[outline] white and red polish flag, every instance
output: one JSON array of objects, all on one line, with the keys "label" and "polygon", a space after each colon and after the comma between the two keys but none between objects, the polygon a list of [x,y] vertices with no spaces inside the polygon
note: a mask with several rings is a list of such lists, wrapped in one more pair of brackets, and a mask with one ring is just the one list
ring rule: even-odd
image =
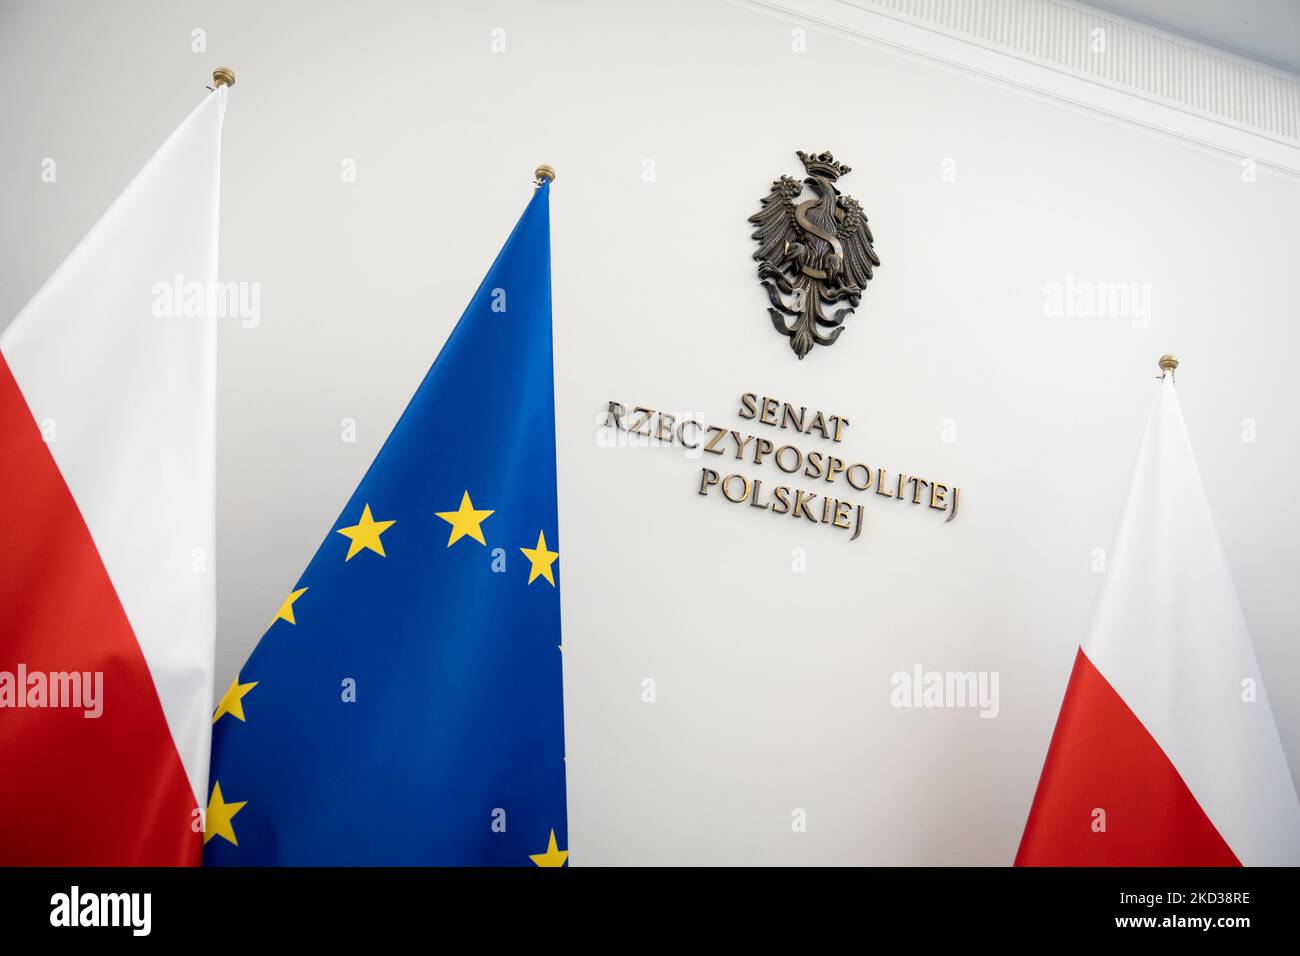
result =
[{"label": "white and red polish flag", "polygon": [[1016,860],[1016,865],[1212,866],[1300,864],[1300,808],[1248,632],[1191,448],[1171,376],[1166,376],[1152,411],[1092,619],[1076,659]]},{"label": "white and red polish flag", "polygon": [[215,317],[192,317],[165,293],[174,287],[213,289],[218,253],[219,148],[227,91],[219,86],[181,124],[0,337],[0,513],[5,517],[0,562],[0,864],[187,865],[201,861],[200,796],[206,794],[210,742],[215,618]]}]

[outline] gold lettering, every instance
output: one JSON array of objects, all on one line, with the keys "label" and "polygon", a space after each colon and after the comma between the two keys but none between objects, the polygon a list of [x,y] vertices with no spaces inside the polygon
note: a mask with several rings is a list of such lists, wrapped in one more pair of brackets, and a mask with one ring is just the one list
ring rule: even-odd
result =
[{"label": "gold lettering", "polygon": [[[871,484],[871,471],[870,467],[860,463],[857,463],[848,467],[845,474],[846,480],[853,488],[862,491],[868,490]],[[855,482],[853,478],[854,469],[862,469],[865,474],[862,485]]]},{"label": "gold lettering", "polygon": [[[774,460],[778,467],[784,472],[791,474],[797,472],[801,466],[803,461],[803,456],[801,451],[797,447],[790,445],[785,445],[777,449],[775,455]],[[788,450],[794,452],[796,459],[793,467],[786,467],[782,462],[782,453]]]},{"label": "gold lettering", "polygon": [[944,499],[948,490],[947,486],[940,483],[933,483],[931,486],[930,501],[929,506],[934,509],[943,511],[946,507]]},{"label": "gold lettering", "polygon": [[[671,443],[673,430],[676,423],[675,416],[660,412],[656,431],[656,435],[659,440]],[[667,429],[667,433],[665,436],[665,422]]]},{"label": "gold lettering", "polygon": [[743,436],[743,441],[741,434],[734,430],[730,432],[736,445],[736,451],[735,458],[742,459],[745,447],[753,440],[753,436]]},{"label": "gold lettering", "polygon": [[729,431],[716,426],[708,426],[708,430],[713,436],[704,449],[704,451],[720,455],[724,454],[723,449],[715,447]]},{"label": "gold lettering", "polygon": [[[749,496],[750,490],[750,480],[741,474],[731,474],[721,481],[721,489],[724,496],[729,501],[735,503],[739,503],[745,500]],[[729,484],[733,479],[740,479],[743,484],[743,493],[738,497],[734,497],[728,492]]]},{"label": "gold lettering", "polygon": [[817,451],[812,451],[807,454],[807,467],[804,472],[805,476],[815,479],[820,478],[823,473],[822,464],[824,457],[822,453]]},{"label": "gold lettering", "polygon": [[811,434],[813,430],[819,431],[823,439],[829,438],[825,417],[821,411],[817,411],[815,416],[805,433]]},{"label": "gold lettering", "polygon": [[[629,432],[650,437],[649,427],[649,423],[654,414],[654,410],[641,407],[634,407],[634,413],[644,413],[644,417],[628,429]],[[641,431],[641,426],[645,426],[645,431]]]},{"label": "gold lettering", "polygon": [[886,497],[894,497],[890,491],[884,490],[885,486],[885,477],[888,472],[884,469],[880,469],[877,474],[877,481],[876,494]]}]

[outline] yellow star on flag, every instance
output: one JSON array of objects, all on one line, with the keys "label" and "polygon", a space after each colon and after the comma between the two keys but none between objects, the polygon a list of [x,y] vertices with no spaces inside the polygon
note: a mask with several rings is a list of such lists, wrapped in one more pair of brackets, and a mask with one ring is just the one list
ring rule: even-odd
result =
[{"label": "yellow star on flag", "polygon": [[543,532],[540,531],[536,549],[520,548],[521,552],[530,560],[531,566],[528,584],[532,583],[537,577],[542,576],[554,587],[555,583],[551,569],[553,564],[558,558],[560,554],[548,550]]},{"label": "yellow star on flag", "polygon": [[212,720],[213,725],[225,714],[230,714],[242,722],[245,718],[242,705],[242,699],[258,682],[240,684],[237,677],[220,700]]},{"label": "yellow star on flag", "polygon": [[293,610],[293,606],[297,599],[301,597],[309,588],[301,588],[290,593],[281,606],[272,622],[273,623],[277,620],[282,620],[286,621],[290,624],[296,624]]},{"label": "yellow star on flag", "polygon": [[554,830],[551,829],[547,849],[545,853],[529,855],[530,859],[539,867],[562,867],[568,857],[568,851],[558,851]]},{"label": "yellow star on flag", "polygon": [[233,845],[238,845],[231,821],[234,816],[246,805],[246,801],[231,803],[225,803],[218,783],[214,783],[213,792],[206,812],[204,842],[205,846],[215,836],[221,836]]},{"label": "yellow star on flag", "polygon": [[453,512],[440,512],[436,515],[451,524],[452,528],[448,543],[448,548],[461,538],[467,536],[472,538],[482,544],[487,545],[481,528],[481,523],[495,512],[491,510],[475,510],[467,490],[463,494],[462,501],[458,510]]},{"label": "yellow star on flag", "polygon": [[363,549],[371,550],[382,557],[386,556],[380,538],[381,534],[396,523],[395,520],[377,521],[373,519],[369,505],[366,503],[359,523],[353,526],[339,529],[336,532],[349,538],[351,542],[345,560],[349,560]]}]

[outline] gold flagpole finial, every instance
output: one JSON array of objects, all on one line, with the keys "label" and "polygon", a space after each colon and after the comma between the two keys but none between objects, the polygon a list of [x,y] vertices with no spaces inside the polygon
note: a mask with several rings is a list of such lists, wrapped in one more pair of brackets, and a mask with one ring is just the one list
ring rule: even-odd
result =
[{"label": "gold flagpole finial", "polygon": [[1173,373],[1179,365],[1179,361],[1175,355],[1167,353],[1161,356],[1158,361],[1158,365],[1162,372],[1161,379],[1167,374]]},{"label": "gold flagpole finial", "polygon": [[535,185],[539,187],[543,181],[550,182],[554,182],[556,175],[554,167],[548,164],[542,164],[536,168],[534,181]]},{"label": "gold flagpole finial", "polygon": [[213,90],[221,86],[225,86],[229,87],[235,85],[235,75],[233,71],[227,67],[219,67],[214,70],[212,75],[213,81]]}]

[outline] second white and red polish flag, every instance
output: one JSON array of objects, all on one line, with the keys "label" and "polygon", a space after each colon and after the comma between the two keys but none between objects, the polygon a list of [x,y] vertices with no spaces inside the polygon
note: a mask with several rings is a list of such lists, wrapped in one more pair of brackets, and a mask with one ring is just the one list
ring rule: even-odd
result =
[{"label": "second white and red polish flag", "polygon": [[1300,864],[1300,808],[1255,655],[1192,451],[1170,374],[1152,409],[1129,492],[1109,554],[1107,571],[1085,639],[1079,649],[1016,860],[1016,865],[1209,866]]},{"label": "second white and red polish flag", "polygon": [[0,510],[5,524],[0,573],[0,864],[197,865],[203,840],[198,809],[206,792],[210,743],[215,605],[215,317],[172,296],[177,286],[206,298],[217,271],[220,143],[227,91],[219,86],[181,124],[0,337]]}]

